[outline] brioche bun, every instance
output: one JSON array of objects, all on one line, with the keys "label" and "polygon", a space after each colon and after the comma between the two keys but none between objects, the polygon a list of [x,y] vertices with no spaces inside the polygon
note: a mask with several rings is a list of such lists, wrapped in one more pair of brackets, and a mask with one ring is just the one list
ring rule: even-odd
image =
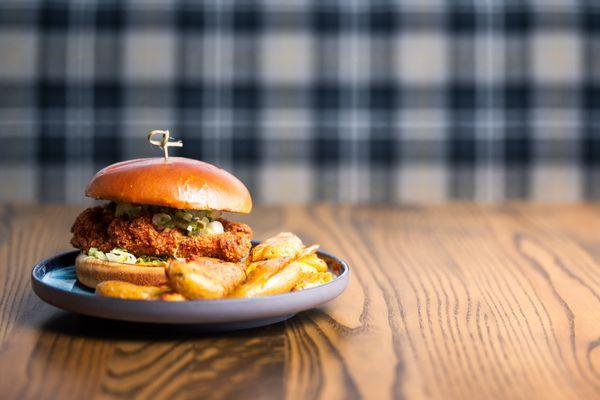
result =
[{"label": "brioche bun", "polygon": [[248,213],[252,210],[252,201],[249,191],[241,181],[226,171],[208,163],[180,157],[169,157],[168,159],[160,158],[148,158],[131,160],[113,164],[99,171],[88,184],[85,193],[89,197],[120,202],[163,206],[181,209],[229,211],[227,212]]},{"label": "brioche bun", "polygon": [[77,279],[84,285],[91,288],[95,288],[97,284],[104,281],[113,280],[123,281],[139,285],[148,286],[156,286],[167,283],[167,278],[165,272],[165,268],[160,266],[146,266],[138,264],[128,264],[115,262],[105,261],[86,255],[82,253],[76,258],[75,263]]}]

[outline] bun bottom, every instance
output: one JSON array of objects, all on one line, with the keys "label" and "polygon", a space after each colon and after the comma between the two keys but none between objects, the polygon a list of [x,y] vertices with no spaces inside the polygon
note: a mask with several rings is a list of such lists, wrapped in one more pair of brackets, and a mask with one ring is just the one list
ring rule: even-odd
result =
[{"label": "bun bottom", "polygon": [[167,283],[167,279],[164,267],[156,266],[147,266],[136,264],[129,264],[99,260],[97,258],[88,256],[82,253],[75,259],[76,274],[79,282],[88,287],[95,289],[97,284],[104,281],[113,280],[124,281],[138,285],[149,286],[156,286]]}]

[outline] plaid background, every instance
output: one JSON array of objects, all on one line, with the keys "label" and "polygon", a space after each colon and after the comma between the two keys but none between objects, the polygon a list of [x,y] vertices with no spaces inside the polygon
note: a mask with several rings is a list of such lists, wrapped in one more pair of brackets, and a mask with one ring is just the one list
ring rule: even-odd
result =
[{"label": "plaid background", "polygon": [[2,0],[0,8],[0,200],[81,202],[84,185],[98,168],[126,158],[159,155],[144,139],[150,129],[170,129],[174,137],[183,139],[185,147],[171,153],[214,162],[232,171],[248,184],[257,202],[301,202],[319,200],[392,202],[467,199],[494,201],[509,199],[564,201],[600,198],[600,5],[593,1],[476,1],[470,2],[419,0],[399,2],[346,0],[334,1],[46,1]]}]

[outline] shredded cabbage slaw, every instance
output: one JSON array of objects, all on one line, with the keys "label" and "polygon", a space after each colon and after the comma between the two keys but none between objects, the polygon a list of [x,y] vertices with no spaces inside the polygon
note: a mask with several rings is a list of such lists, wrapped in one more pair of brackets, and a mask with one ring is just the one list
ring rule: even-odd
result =
[{"label": "shredded cabbage slaw", "polygon": [[108,252],[103,252],[94,247],[93,247],[88,250],[87,255],[101,260],[129,264],[140,264],[161,266],[166,263],[166,259],[153,256],[146,256],[136,257],[132,254],[121,248],[115,248]]}]

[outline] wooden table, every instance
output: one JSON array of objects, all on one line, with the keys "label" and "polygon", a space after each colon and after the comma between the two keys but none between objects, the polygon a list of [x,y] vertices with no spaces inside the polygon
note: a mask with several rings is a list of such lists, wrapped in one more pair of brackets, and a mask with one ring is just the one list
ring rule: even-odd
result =
[{"label": "wooden table", "polygon": [[287,229],[298,233],[308,243],[320,243],[323,248],[346,259],[352,267],[351,284],[342,296],[325,307],[301,314],[289,321],[265,328],[222,334],[200,334],[192,328],[165,327],[120,323],[67,314],[40,301],[31,291],[29,280],[30,268],[37,260],[69,249],[69,227],[80,208],[60,206],[0,206],[0,398],[7,398],[207,398],[238,399],[271,398],[325,399],[372,398],[442,399],[539,398],[585,399],[600,398],[600,205],[543,205],[478,206],[470,204],[453,204],[433,207],[335,207],[323,205],[313,207],[260,208],[245,220],[253,225],[257,239]]}]

